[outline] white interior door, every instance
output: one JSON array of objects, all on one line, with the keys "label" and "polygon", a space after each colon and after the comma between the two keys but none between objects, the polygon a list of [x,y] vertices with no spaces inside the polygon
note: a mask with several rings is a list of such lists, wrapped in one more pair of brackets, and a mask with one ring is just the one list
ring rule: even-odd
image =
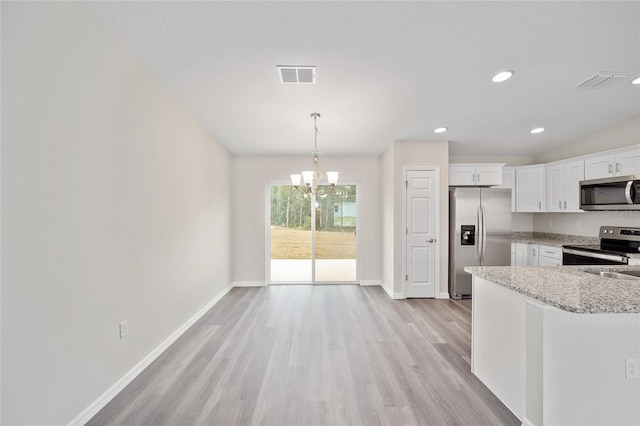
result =
[{"label": "white interior door", "polygon": [[436,262],[438,246],[437,235],[438,189],[438,172],[434,170],[405,170],[405,191],[406,254],[405,297],[435,297],[437,275],[436,270]]}]

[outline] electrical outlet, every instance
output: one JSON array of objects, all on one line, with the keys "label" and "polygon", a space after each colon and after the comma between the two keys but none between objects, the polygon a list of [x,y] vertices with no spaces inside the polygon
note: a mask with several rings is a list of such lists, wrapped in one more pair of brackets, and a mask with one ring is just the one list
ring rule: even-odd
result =
[{"label": "electrical outlet", "polygon": [[576,221],[575,224],[575,228],[576,230],[580,230],[581,228],[581,223],[578,221]]},{"label": "electrical outlet", "polygon": [[548,220],[547,226],[549,227],[547,228],[552,228],[552,220]]},{"label": "electrical outlet", "polygon": [[636,378],[640,377],[639,376],[639,366],[638,359],[636,358],[628,358],[625,360],[626,364],[626,373],[625,375],[627,379]]},{"label": "electrical outlet", "polygon": [[119,324],[120,338],[121,339],[125,337],[128,333],[129,331],[129,327],[128,320],[124,320]]}]

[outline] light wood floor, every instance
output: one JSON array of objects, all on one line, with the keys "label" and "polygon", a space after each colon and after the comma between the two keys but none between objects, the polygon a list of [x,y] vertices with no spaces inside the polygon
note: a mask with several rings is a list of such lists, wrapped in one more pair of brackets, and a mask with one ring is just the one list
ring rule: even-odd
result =
[{"label": "light wood floor", "polygon": [[470,371],[470,331],[471,301],[435,300],[431,299],[391,300],[380,287],[338,286],[287,286],[260,288],[237,288],[232,290],[174,344],[90,421],[90,425],[397,425],[517,425],[521,424]]}]

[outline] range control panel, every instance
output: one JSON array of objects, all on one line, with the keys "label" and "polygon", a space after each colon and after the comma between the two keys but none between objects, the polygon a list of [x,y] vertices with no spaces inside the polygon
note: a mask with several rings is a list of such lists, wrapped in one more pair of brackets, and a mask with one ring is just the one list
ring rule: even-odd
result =
[{"label": "range control panel", "polygon": [[640,228],[619,227],[611,226],[601,226],[599,236],[600,238],[621,240],[640,241]]}]

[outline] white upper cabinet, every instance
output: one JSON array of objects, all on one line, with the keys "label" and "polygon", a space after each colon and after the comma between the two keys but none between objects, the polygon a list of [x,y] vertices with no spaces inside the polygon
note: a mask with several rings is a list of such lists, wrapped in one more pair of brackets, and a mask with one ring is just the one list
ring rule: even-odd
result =
[{"label": "white upper cabinet", "polygon": [[585,168],[583,160],[546,164],[546,171],[545,180],[546,212],[576,212],[581,211],[579,208],[579,182],[584,179],[584,170]]},{"label": "white upper cabinet", "polygon": [[545,165],[534,165],[532,166],[522,166],[516,168],[516,212],[544,212],[544,191]]},{"label": "white upper cabinet", "polygon": [[502,184],[502,169],[504,163],[458,163],[449,165],[449,186],[494,186]]},{"label": "white upper cabinet", "polygon": [[516,177],[516,172],[514,167],[504,167],[502,170],[502,184],[496,187],[503,188],[510,188],[512,191],[511,198],[512,212],[516,212],[516,189],[515,185]]},{"label": "white upper cabinet", "polygon": [[640,174],[640,146],[632,147],[614,151],[598,155],[588,156],[585,160],[585,174],[584,179],[596,179],[617,176]]}]

